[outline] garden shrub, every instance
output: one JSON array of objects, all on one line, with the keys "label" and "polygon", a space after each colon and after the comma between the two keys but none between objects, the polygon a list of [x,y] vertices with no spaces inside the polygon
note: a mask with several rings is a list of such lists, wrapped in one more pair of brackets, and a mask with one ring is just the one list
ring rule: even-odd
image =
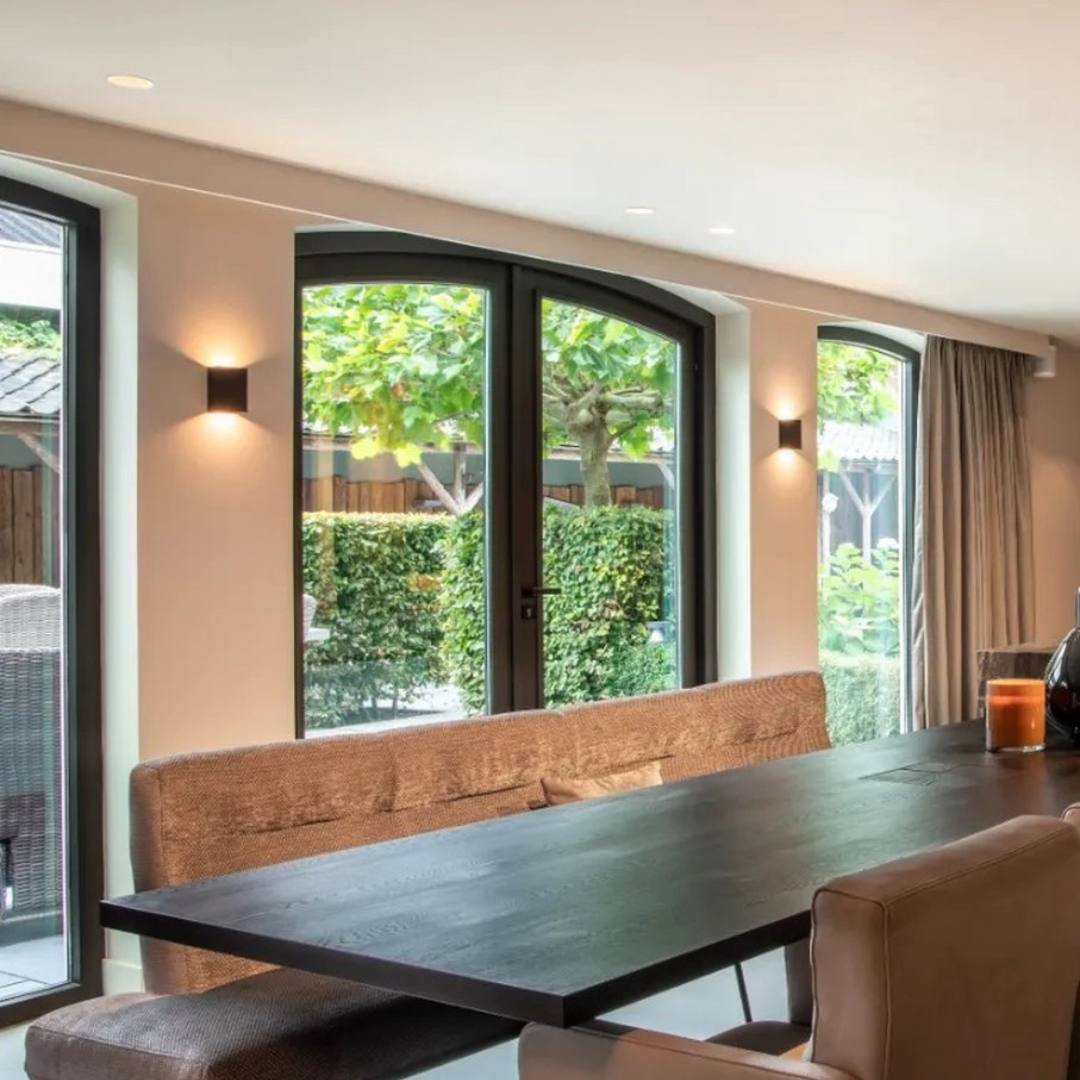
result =
[{"label": "garden shrub", "polygon": [[900,553],[896,543],[882,542],[870,554],[870,563],[865,562],[859,548],[849,543],[840,544],[819,575],[819,637],[822,651],[856,655],[868,654],[898,656],[900,649]]},{"label": "garden shrub", "polygon": [[849,543],[839,545],[819,577],[819,618],[820,666],[827,690],[827,726],[834,745],[871,740],[897,732],[900,718],[900,569],[899,548],[895,543],[883,542],[870,553],[870,562],[864,560],[861,550]]},{"label": "garden shrub", "polygon": [[302,524],[303,590],[318,601],[316,624],[330,629],[329,640],[305,648],[305,698],[307,727],[334,727],[378,717],[377,701],[407,702],[421,687],[440,681],[439,645],[441,636],[436,599],[442,575],[442,539],[447,530],[448,519],[431,515],[305,513]]},{"label": "garden shrub", "polygon": [[822,652],[820,660],[820,668],[825,683],[827,699],[827,726],[833,746],[880,738],[897,733],[900,715],[901,666],[899,657],[886,657],[867,655],[855,656],[834,652]]},{"label": "garden shrub", "polygon": [[[669,515],[650,508],[631,506],[570,510],[548,505],[544,509],[544,584],[564,591],[545,599],[545,694],[547,707],[673,688],[675,684],[675,642],[651,642],[649,623],[664,619],[664,592],[670,593],[670,577],[665,577],[665,532],[670,528]],[[454,520],[447,534],[446,570],[439,600],[443,629],[442,666],[472,712],[484,707],[484,642],[482,560],[483,518],[475,513]]]}]

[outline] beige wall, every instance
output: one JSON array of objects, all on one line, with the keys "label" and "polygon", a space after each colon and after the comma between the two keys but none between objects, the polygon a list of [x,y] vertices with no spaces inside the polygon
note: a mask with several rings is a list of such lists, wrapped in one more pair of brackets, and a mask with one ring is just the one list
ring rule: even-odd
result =
[{"label": "beige wall", "polygon": [[[752,673],[759,674],[817,666],[816,582],[817,578],[816,418],[817,328],[823,317],[816,313],[772,305],[751,304],[751,549],[750,554]],[[778,420],[798,418],[803,420],[803,452],[778,450]]]},{"label": "beige wall", "polygon": [[1036,604],[1036,637],[1043,642],[1055,642],[1074,625],[1075,592],[1080,586],[1080,351],[1062,349],[1058,356],[1057,375],[1053,378],[1029,380],[1028,417],[1033,483]]},{"label": "beige wall", "polygon": [[[140,752],[142,757],[293,737],[292,422],[293,253],[295,214],[161,187],[139,187],[139,492]],[[221,362],[250,367],[249,412],[246,417],[207,415],[205,365]]]}]

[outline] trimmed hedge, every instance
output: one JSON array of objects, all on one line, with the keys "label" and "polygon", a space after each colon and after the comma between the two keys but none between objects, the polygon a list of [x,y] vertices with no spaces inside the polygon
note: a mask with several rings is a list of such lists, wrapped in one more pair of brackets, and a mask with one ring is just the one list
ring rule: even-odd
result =
[{"label": "trimmed hedge", "polygon": [[897,734],[900,714],[901,669],[899,657],[852,656],[833,652],[823,652],[820,659],[820,668],[825,683],[827,699],[827,725],[833,745],[860,742]]},{"label": "trimmed hedge", "polygon": [[[305,649],[305,716],[309,728],[337,727],[383,717],[378,703],[406,704],[422,687],[449,683],[458,690],[467,709],[476,714],[484,709],[486,639],[483,573],[483,517],[478,513],[461,516],[311,513],[303,516],[303,589],[318,601],[317,624],[330,630],[330,639]],[[675,686],[675,641],[653,642],[650,624],[662,621],[672,578],[664,560],[671,516],[646,507],[610,507],[585,511],[544,508],[545,583],[564,592],[545,601],[545,695],[550,706],[651,692]]]},{"label": "trimmed hedge", "polygon": [[[545,598],[545,695],[547,707],[657,691],[675,686],[675,642],[651,642],[649,623],[662,621],[666,607],[664,593],[670,594],[670,575],[665,571],[665,534],[671,529],[670,515],[647,507],[629,506],[571,510],[548,505],[544,509],[544,585],[562,589],[562,594]],[[484,647],[482,517],[476,514],[454,519],[447,533],[446,570],[439,601],[442,614],[444,668],[472,712],[484,706]]]},{"label": "trimmed hedge", "polygon": [[[305,649],[306,722],[311,729],[336,727],[384,717],[385,703],[406,704],[422,687],[449,683],[458,690],[467,709],[478,713],[484,709],[486,640],[483,589],[483,519],[479,512],[463,516],[305,513],[302,526],[304,590],[318,600],[317,624],[331,629],[330,639]],[[563,589],[562,594],[545,599],[545,687],[548,706],[660,691],[675,686],[675,642],[651,642],[649,623],[660,623],[670,609],[671,573],[663,558],[671,543],[671,515],[644,507],[612,507],[581,511],[549,506],[544,509],[545,584]],[[900,713],[900,660],[825,652],[820,664],[828,699],[827,723],[834,746],[895,734]]]},{"label": "trimmed hedge", "polygon": [[441,636],[436,599],[442,568],[442,539],[446,532],[446,519],[429,515],[309,513],[302,521],[303,589],[318,601],[316,623],[331,630],[329,641],[310,645],[305,649],[305,701],[308,727],[335,727],[378,717],[377,701],[406,702],[419,689],[442,679],[439,655]]}]

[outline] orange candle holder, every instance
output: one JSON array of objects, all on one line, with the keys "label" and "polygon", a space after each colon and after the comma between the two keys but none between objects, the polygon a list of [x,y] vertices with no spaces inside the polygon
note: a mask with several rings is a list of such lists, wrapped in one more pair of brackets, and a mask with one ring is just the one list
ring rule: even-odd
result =
[{"label": "orange candle holder", "polygon": [[1044,750],[1046,725],[1046,693],[1044,681],[1036,679],[996,679],[988,681],[986,689],[986,745],[990,752],[1034,752]]}]

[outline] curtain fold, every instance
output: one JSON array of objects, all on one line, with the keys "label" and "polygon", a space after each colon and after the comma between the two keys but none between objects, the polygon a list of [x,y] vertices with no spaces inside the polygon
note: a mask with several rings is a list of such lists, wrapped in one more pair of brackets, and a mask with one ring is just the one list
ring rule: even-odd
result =
[{"label": "curtain fold", "polygon": [[1031,482],[1026,421],[1027,359],[1021,354],[935,337],[928,338],[920,372],[915,475],[915,529],[912,626],[912,685],[914,726],[918,729],[975,717],[977,705],[977,650],[1028,642],[1034,629],[1034,583]]}]

